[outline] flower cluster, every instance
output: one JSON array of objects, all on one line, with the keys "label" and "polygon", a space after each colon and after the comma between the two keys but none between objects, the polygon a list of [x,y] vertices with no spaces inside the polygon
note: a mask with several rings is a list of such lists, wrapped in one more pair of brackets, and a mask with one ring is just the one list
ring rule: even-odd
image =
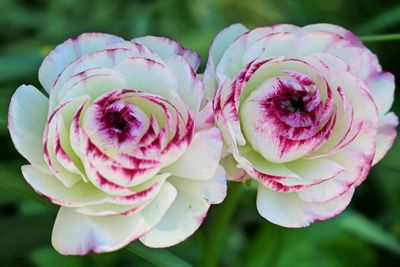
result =
[{"label": "flower cluster", "polygon": [[396,135],[397,117],[390,111],[394,93],[394,77],[389,73],[383,72],[375,55],[352,33],[338,26],[323,24],[310,25],[302,28],[291,25],[278,25],[250,30],[240,24],[234,24],[218,34],[211,46],[205,74],[196,75],[200,60],[197,54],[166,38],[147,36],[128,41],[113,35],[98,33],[87,33],[68,40],[55,48],[44,60],[39,70],[39,79],[45,93],[30,85],[21,85],[12,97],[9,112],[9,130],[16,149],[31,163],[22,167],[22,175],[35,191],[60,207],[53,230],[52,244],[60,253],[76,255],[114,251],[137,239],[148,247],[165,247],[175,245],[193,234],[202,223],[211,204],[221,203],[227,194],[227,180],[242,182],[252,178],[258,185],[257,207],[261,216],[276,224],[288,227],[304,227],[315,221],[327,219],[341,212],[349,203],[356,187],[365,180],[372,166],[382,158],[392,145]]}]

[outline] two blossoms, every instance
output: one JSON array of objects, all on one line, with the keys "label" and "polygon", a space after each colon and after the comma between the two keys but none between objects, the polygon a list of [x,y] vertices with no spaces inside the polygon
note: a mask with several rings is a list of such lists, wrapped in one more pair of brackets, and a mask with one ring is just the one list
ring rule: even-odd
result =
[{"label": "two blossoms", "polygon": [[235,23],[218,34],[211,45],[205,72],[197,75],[200,59],[196,53],[167,38],[148,36],[127,40],[104,33],[86,33],[61,43],[45,58],[39,70],[39,80],[45,93],[31,85],[20,85],[11,100],[8,121],[9,130],[15,147],[31,164],[22,166],[22,175],[35,191],[60,207],[52,233],[52,244],[61,254],[76,255],[114,251],[137,239],[148,247],[168,247],[183,241],[200,227],[211,205],[221,203],[227,194],[227,181],[243,182],[251,179],[256,182],[258,189],[256,205],[260,215],[272,223],[286,227],[305,227],[314,222],[331,218],[344,210],[349,203],[355,190],[367,177],[372,166],[381,160],[394,142],[398,120],[394,112],[389,112],[394,99],[394,76],[382,70],[377,58],[353,33],[336,25],[318,24],[301,27],[284,24],[250,29]]}]

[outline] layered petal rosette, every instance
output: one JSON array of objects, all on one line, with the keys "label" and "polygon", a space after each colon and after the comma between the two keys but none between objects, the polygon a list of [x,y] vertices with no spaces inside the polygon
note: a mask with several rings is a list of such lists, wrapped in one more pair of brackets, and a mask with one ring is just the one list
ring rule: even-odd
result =
[{"label": "layered petal rosette", "polygon": [[327,24],[310,25],[302,28],[291,25],[279,25],[257,28],[250,31],[242,25],[235,24],[222,31],[215,39],[210,49],[209,58],[204,76],[207,98],[213,100],[216,122],[221,130],[230,154],[222,160],[230,179],[241,181],[250,177],[258,182],[257,209],[262,216],[273,223],[288,227],[303,227],[317,221],[327,219],[341,212],[349,203],[356,187],[364,181],[373,165],[381,159],[392,145],[396,135],[397,116],[389,110],[394,98],[394,78],[392,74],[383,71],[375,55],[368,50],[356,36],[341,27]]},{"label": "layered petal rosette", "polygon": [[211,204],[219,203],[224,199],[226,192],[225,172],[219,164],[222,147],[222,138],[217,128],[207,127],[201,123],[203,115],[199,112],[203,91],[203,83],[196,78],[195,72],[199,64],[199,56],[168,39],[148,36],[127,41],[112,35],[96,33],[88,33],[67,41],[55,48],[44,60],[39,71],[39,80],[48,94],[48,98],[33,86],[22,85],[18,88],[11,101],[9,113],[9,129],[16,148],[31,164],[22,167],[23,176],[35,191],[61,206],[53,229],[52,242],[55,248],[63,254],[84,254],[90,252],[106,252],[116,250],[137,239],[149,247],[166,247],[181,242],[193,233],[201,224]]}]

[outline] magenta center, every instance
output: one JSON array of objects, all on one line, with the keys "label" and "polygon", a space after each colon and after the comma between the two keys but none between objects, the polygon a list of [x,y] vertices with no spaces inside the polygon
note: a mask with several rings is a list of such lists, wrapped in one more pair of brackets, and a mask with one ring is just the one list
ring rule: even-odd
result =
[{"label": "magenta center", "polygon": [[101,131],[105,132],[109,139],[116,139],[120,143],[127,141],[132,140],[137,138],[138,131],[142,125],[141,121],[137,118],[137,114],[135,114],[135,107],[130,103],[116,103],[105,108],[101,116],[100,121],[102,126]]}]

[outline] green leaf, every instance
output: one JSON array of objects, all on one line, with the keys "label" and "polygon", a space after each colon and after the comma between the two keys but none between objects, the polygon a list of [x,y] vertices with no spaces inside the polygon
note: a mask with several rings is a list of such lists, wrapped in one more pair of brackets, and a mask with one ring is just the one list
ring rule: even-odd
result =
[{"label": "green leaf", "polygon": [[46,199],[37,194],[33,189],[31,189],[22,176],[20,169],[21,163],[18,161],[4,164],[0,162],[0,188],[7,191],[12,192],[18,195],[35,201],[52,210],[53,211],[57,211],[58,207]]},{"label": "green leaf", "polygon": [[43,57],[38,53],[37,54],[31,53],[22,53],[24,54],[10,55],[6,55],[0,56],[0,83],[8,82],[22,78],[28,76],[26,75],[31,75],[36,72],[41,62]]},{"label": "green leaf", "polygon": [[221,249],[224,245],[225,239],[227,233],[226,229],[233,214],[237,203],[241,194],[242,184],[240,183],[230,183],[229,188],[227,196],[223,203],[215,209],[216,216],[212,222],[208,237],[206,244],[204,256],[204,266],[209,267],[213,267],[220,266],[218,265]]},{"label": "green leaf", "polygon": [[355,212],[348,212],[341,217],[340,225],[346,230],[366,241],[386,249],[400,256],[400,244],[393,236],[378,225],[359,214]]},{"label": "green leaf", "polygon": [[66,257],[58,253],[51,247],[45,247],[36,250],[31,254],[31,258],[33,262],[36,266],[41,267],[55,267],[53,266],[62,267],[68,267],[72,266],[77,267],[85,267],[84,258],[80,257]]},{"label": "green leaf", "polygon": [[2,218],[0,221],[0,258],[14,257],[26,254],[36,248],[49,245],[51,238],[50,238],[52,226],[54,221],[54,214],[37,214],[39,215],[24,216],[20,216],[8,218]]},{"label": "green leaf", "polygon": [[400,33],[396,33],[392,34],[383,34],[379,35],[361,36],[360,39],[364,42],[375,42],[392,41],[400,41]]},{"label": "green leaf", "polygon": [[244,255],[244,262],[236,266],[246,266],[257,267],[272,266],[276,259],[277,259],[277,255],[282,247],[283,238],[282,233],[278,226],[273,225],[269,222],[265,222],[254,238],[248,242],[249,243],[245,246]]},{"label": "green leaf", "polygon": [[168,267],[172,266],[177,267],[188,267],[193,266],[182,259],[173,254],[165,249],[155,249],[149,248],[145,246],[138,242],[135,242],[127,246],[127,250],[143,258],[152,263],[156,266],[161,267]]},{"label": "green leaf", "polygon": [[374,18],[367,18],[367,22],[359,27],[355,29],[355,32],[360,33],[373,33],[378,32],[396,24],[400,22],[400,5],[397,5],[391,8],[390,8],[385,12],[383,12],[378,15]]}]

